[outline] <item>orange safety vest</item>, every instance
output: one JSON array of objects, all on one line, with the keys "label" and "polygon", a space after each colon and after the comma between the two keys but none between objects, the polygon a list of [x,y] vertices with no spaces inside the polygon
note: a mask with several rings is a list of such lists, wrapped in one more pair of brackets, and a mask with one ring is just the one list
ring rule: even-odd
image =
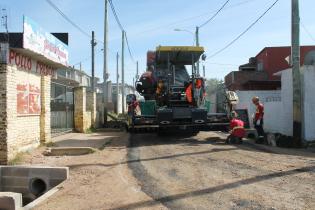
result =
[{"label": "orange safety vest", "polygon": [[192,84],[188,84],[190,85],[186,88],[185,92],[186,94],[186,98],[189,103],[192,103],[193,102],[192,91]]}]

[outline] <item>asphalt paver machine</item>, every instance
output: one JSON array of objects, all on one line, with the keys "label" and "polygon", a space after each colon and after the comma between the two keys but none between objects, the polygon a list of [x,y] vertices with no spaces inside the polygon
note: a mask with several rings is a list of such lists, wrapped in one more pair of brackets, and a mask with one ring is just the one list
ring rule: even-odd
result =
[{"label": "asphalt paver machine", "polygon": [[205,85],[204,78],[200,77],[197,71],[197,63],[204,52],[204,48],[195,46],[158,46],[155,51],[149,51],[147,54],[147,71],[137,80],[135,84],[137,92],[142,96],[143,100],[137,100],[134,94],[128,95],[126,100],[128,105],[128,118],[127,129],[130,131],[153,131],[164,132],[170,129],[174,130],[190,130],[197,133],[198,131],[207,130],[214,126],[220,126],[225,127],[229,124],[227,115],[209,115],[203,106],[205,98]]}]

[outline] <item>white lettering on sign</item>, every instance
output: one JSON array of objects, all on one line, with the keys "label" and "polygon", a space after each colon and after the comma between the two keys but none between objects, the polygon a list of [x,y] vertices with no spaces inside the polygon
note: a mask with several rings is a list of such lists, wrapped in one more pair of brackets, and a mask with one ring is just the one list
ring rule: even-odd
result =
[{"label": "white lettering on sign", "polygon": [[46,76],[54,76],[55,74],[55,69],[50,66],[43,63],[39,61],[37,61],[33,59],[32,58],[17,52],[10,50],[9,59],[9,64],[15,65],[21,70],[29,72],[35,73]]},{"label": "white lettering on sign", "polygon": [[23,32],[23,48],[28,49],[34,52],[38,53],[55,62],[68,66],[68,56],[69,58],[68,46],[61,41],[53,35],[45,30],[34,21],[28,17],[24,15]]}]

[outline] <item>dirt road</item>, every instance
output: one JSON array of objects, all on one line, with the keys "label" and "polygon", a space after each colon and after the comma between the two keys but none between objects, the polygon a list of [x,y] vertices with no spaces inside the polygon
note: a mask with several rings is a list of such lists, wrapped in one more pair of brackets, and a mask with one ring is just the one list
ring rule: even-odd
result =
[{"label": "dirt road", "polygon": [[[69,147],[86,146],[94,147],[97,151],[93,154],[78,156],[69,156],[49,157],[41,155],[45,148],[41,148],[24,157],[23,164],[54,166],[68,166],[70,169],[70,175],[68,180],[61,184],[60,190],[35,208],[37,210],[93,210],[116,209],[121,205],[128,205],[137,202],[153,202],[152,209],[167,209],[159,203],[155,201],[143,192],[137,180],[133,177],[131,172],[128,167],[127,156],[127,148],[129,141],[129,134],[121,132],[107,133],[79,134],[70,134],[67,136],[58,137],[55,141],[54,146],[65,146]],[[147,209],[145,206],[139,209]]]},{"label": "dirt road", "polygon": [[[277,149],[279,154],[258,150],[247,144],[239,146],[225,145],[221,136],[211,132],[204,132],[195,137],[175,136],[161,138],[151,134],[139,134],[132,136],[131,142],[133,147],[129,151],[129,166],[137,179],[141,182],[143,191],[170,209],[315,209],[315,154]],[[123,209],[136,209],[140,207],[149,207],[154,203],[150,202],[139,202],[126,206],[119,206]]]},{"label": "dirt road", "polygon": [[56,142],[56,145],[77,146],[92,146],[98,149],[95,153],[82,156],[45,157],[41,154],[42,148],[25,157],[24,164],[59,166],[68,166],[70,170],[70,179],[64,182],[58,192],[36,208],[36,210],[49,210],[130,209],[266,209],[314,209],[315,203],[315,154],[292,150],[274,149],[276,153],[271,153],[265,150],[247,143],[243,145],[224,145],[222,134],[210,132],[203,132],[192,138],[178,133],[174,136],[159,137],[155,134],[135,134],[131,136],[126,133],[97,133],[86,135],[82,139],[77,136]]}]

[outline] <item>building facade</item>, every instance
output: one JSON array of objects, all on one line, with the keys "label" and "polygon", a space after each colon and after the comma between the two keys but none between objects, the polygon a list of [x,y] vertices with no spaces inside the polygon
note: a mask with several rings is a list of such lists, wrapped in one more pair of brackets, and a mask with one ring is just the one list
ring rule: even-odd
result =
[{"label": "building facade", "polygon": [[[275,76],[274,74],[290,67],[290,63],[291,47],[288,46],[284,47],[267,47],[262,50],[254,57],[250,58],[248,63],[240,66],[238,71],[233,71],[225,76],[225,83],[226,87],[230,90],[277,90],[281,89],[281,80],[279,76]],[[301,66],[304,62],[305,56],[311,51],[315,50],[315,46],[301,46]]]},{"label": "building facade", "polygon": [[68,51],[67,41],[68,39],[66,34],[52,34],[47,32],[32,20],[24,16],[23,29],[23,33],[0,33],[0,164],[6,164],[11,160],[20,152],[26,151],[36,147],[43,143],[51,142],[52,131],[55,127],[54,122],[57,117],[57,121],[64,123],[63,128],[72,128],[80,132],[84,132],[91,127],[96,125],[96,93],[86,88],[90,83],[88,77],[80,71],[71,70],[68,76]]}]

